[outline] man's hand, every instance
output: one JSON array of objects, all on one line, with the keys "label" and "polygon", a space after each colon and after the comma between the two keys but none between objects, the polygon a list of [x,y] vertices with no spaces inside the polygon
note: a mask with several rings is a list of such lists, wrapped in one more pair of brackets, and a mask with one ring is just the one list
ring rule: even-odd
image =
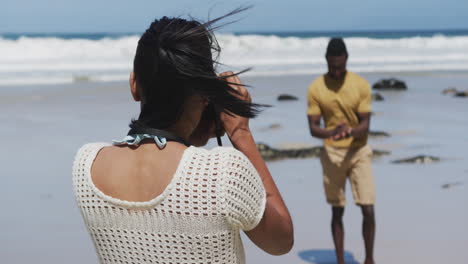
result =
[{"label": "man's hand", "polygon": [[340,124],[336,126],[336,127],[333,131],[333,133],[330,139],[335,141],[340,140],[347,137],[351,136],[352,130],[352,128],[347,125],[346,122],[341,122]]}]

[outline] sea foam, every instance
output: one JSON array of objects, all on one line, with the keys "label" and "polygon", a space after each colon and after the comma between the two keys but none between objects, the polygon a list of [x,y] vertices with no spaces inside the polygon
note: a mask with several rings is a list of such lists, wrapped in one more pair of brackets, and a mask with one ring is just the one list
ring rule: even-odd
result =
[{"label": "sea foam", "polygon": [[[139,35],[116,38],[104,38],[96,40],[84,39],[66,39],[51,37],[23,37],[13,40],[0,37],[0,86],[7,86],[37,84],[67,83],[84,80],[91,81],[116,81],[128,79]],[[357,72],[391,72],[453,70],[468,70],[468,36],[451,36],[437,35],[432,37],[414,37],[395,39],[376,39],[360,37],[351,37],[345,39],[350,54],[348,68]],[[314,74],[326,72],[324,53],[329,38],[323,37],[306,38],[253,35],[218,34],[218,40],[222,50],[219,60],[224,64],[217,71],[232,70],[241,70],[248,67],[254,68],[247,75],[262,75],[266,76],[300,74]]]}]

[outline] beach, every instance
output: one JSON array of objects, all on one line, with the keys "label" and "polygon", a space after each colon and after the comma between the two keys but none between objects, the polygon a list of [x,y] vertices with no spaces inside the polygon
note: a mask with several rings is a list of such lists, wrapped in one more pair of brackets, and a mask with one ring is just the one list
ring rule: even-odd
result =
[{"label": "beach", "polygon": [[[0,199],[4,201],[0,221],[0,263],[97,263],[96,254],[73,197],[71,178],[71,168],[74,156],[80,146],[89,142],[109,142],[123,137],[127,133],[129,120],[138,116],[139,105],[131,100],[127,82],[122,80],[97,82],[83,80],[72,83],[12,86],[0,86],[0,137],[3,141],[0,153],[3,182],[0,186]],[[374,160],[373,166],[377,191],[376,213],[377,225],[375,252],[376,262],[383,264],[406,263],[465,263],[468,259],[468,227],[468,212],[465,208],[468,201],[468,135],[468,98],[457,98],[441,92],[450,86],[468,90],[468,73],[464,70],[433,71],[367,72],[361,73],[371,84],[383,78],[394,77],[406,81],[408,91],[383,91],[384,101],[372,103],[371,131],[386,131],[391,137],[368,139],[372,148],[392,153]],[[331,211],[324,198],[321,167],[318,158],[288,159],[267,163],[292,215],[295,229],[295,246],[289,254],[278,257],[268,255],[257,248],[243,235],[248,263],[334,263],[334,252],[330,229]],[[252,86],[251,93],[255,102],[273,105],[250,123],[256,140],[278,148],[304,146],[320,146],[322,142],[310,136],[306,116],[306,94],[308,85],[319,73],[313,71],[309,74],[246,75],[243,81]],[[344,220],[346,234],[345,245],[347,263],[362,263],[364,256],[364,248],[361,236],[361,212],[354,204],[348,185],[347,204]],[[428,164],[395,164],[391,161],[419,155],[437,156],[441,161]],[[297,101],[277,102],[278,94],[289,94],[299,97]],[[229,141],[225,136],[222,143],[229,146]],[[214,147],[217,142],[211,141],[207,147]]]}]

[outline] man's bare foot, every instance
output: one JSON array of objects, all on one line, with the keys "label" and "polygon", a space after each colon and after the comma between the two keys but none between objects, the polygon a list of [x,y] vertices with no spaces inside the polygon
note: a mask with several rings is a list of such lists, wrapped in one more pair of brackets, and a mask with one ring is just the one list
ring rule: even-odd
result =
[{"label": "man's bare foot", "polygon": [[337,262],[335,263],[340,264],[345,264],[344,258],[342,257],[337,257],[336,261],[337,259]]}]

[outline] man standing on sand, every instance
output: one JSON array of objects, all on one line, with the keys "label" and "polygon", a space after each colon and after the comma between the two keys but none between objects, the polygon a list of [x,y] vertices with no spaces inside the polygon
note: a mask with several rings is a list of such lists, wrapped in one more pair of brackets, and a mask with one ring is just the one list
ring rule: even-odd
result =
[{"label": "man standing on sand", "polygon": [[[363,216],[363,236],[365,244],[366,256],[364,264],[374,264],[373,252],[375,232],[375,219],[374,212],[375,190],[371,165],[372,151],[367,144],[367,137],[369,129],[371,105],[371,95],[369,83],[363,78],[356,74],[346,70],[348,55],[344,41],[340,38],[332,38],[328,44],[326,55],[328,67],[328,73],[317,78],[310,86],[308,90],[308,118],[311,135],[324,140],[324,149],[320,157],[323,170],[324,187],[327,201],[332,207],[332,219],[331,224],[337,259],[338,264],[344,264],[344,231],[342,219],[346,202],[345,197],[345,187],[346,179],[349,178],[355,203],[361,207]],[[321,128],[320,123],[323,116],[325,127]]]}]

